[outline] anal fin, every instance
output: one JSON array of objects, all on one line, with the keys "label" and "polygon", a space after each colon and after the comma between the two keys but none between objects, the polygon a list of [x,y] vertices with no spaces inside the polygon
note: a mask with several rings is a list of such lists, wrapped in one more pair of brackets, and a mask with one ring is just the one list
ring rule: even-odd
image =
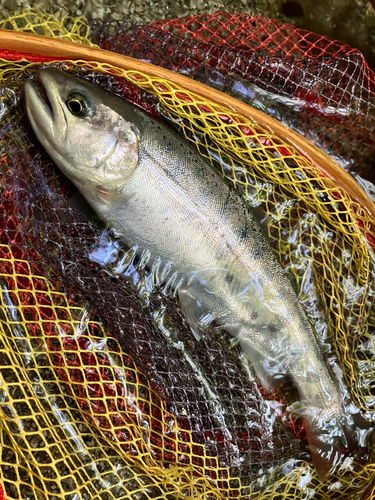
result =
[{"label": "anal fin", "polygon": [[216,318],[215,316],[192,295],[191,295],[188,290],[179,290],[179,298],[182,312],[195,338],[199,341],[202,336],[202,331],[210,325]]},{"label": "anal fin", "polygon": [[255,373],[259,380],[262,387],[268,392],[272,392],[272,386],[270,382],[270,378],[265,368],[266,359],[265,353],[263,353],[260,347],[255,346],[254,342],[249,340],[248,336],[243,336],[239,335],[236,340],[240,346],[253,367]]}]

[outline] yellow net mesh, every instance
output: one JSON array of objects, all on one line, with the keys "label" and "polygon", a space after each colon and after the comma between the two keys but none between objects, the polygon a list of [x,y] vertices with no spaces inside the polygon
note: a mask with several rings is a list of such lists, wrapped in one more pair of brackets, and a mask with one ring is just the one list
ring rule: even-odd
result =
[{"label": "yellow net mesh", "polygon": [[[310,465],[305,463],[271,482],[260,491],[253,491],[206,453],[203,445],[194,442],[189,431],[168,411],[150,382],[116,340],[78,304],[70,302],[59,289],[58,277],[47,278],[9,245],[0,245],[1,320],[0,325],[1,426],[2,454],[0,465],[0,480],[8,498],[69,499],[174,498],[240,496],[262,499],[297,499],[309,492],[319,498],[355,497],[365,492],[370,495],[375,475],[375,464],[352,463],[350,468],[330,479],[329,484],[321,483]],[[221,159],[222,174],[255,205],[261,206],[267,215],[270,240],[283,265],[294,274],[302,303],[307,295],[304,284],[311,273],[320,301],[315,311],[307,311],[315,322],[324,316],[346,382],[357,405],[369,415],[375,408],[374,319],[373,302],[373,222],[350,197],[293,148],[258,125],[222,106],[212,103],[165,80],[95,62],[71,61],[77,66],[126,79],[142,89],[158,97],[162,111],[200,151],[216,167]],[[88,28],[83,19],[65,18],[61,20],[29,11],[3,21],[0,26],[74,41],[90,45]],[[8,92],[1,95],[4,113],[11,99],[12,77],[23,80],[39,63],[0,60],[0,88],[7,82]],[[14,111],[4,119],[11,125],[16,116]],[[17,142],[17,129],[8,132]],[[6,166],[7,153],[1,158]],[[142,420],[137,410],[142,409]]]},{"label": "yellow net mesh", "polygon": [[8,18],[0,20],[0,29],[8,29],[46,36],[79,43],[90,46],[96,46],[90,40],[90,29],[85,18],[81,17],[75,18],[70,16],[66,16],[60,19],[56,16],[51,14],[43,14],[32,8],[19,12]]},{"label": "yellow net mesh", "polygon": [[[1,246],[0,272],[2,317],[0,325],[2,458],[1,475],[7,494],[12,498],[38,498],[38,492],[44,497],[66,498],[66,494],[76,494],[81,498],[102,498],[103,492],[108,492],[107,498],[127,498],[145,493],[154,498],[167,498],[171,492],[176,497],[192,497],[199,493],[219,498],[219,492],[200,473],[207,466],[203,457],[202,467],[194,467],[194,457],[201,458],[204,453],[194,454],[199,444],[192,443],[184,429],[179,429],[175,417],[166,412],[159,397],[134,362],[100,324],[90,321],[87,312],[72,304],[26,261],[14,258],[10,246]],[[156,447],[161,447],[164,461],[177,463],[176,453],[183,448],[191,463],[182,467],[176,465],[163,470],[153,457]],[[43,316],[36,305],[42,303],[44,310]],[[143,411],[141,421],[138,415],[140,407]],[[171,444],[178,443],[174,453]],[[155,415],[159,415],[160,420],[155,422]],[[48,320],[44,319],[47,307]],[[25,304],[25,294],[30,295]],[[148,448],[146,443],[155,443]]]}]

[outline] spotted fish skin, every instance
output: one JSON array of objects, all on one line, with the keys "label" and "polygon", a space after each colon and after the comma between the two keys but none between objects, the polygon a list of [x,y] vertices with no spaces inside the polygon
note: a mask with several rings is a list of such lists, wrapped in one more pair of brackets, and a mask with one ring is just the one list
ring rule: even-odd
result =
[{"label": "spotted fish skin", "polygon": [[29,118],[38,139],[61,170],[77,187],[98,215],[107,223],[125,235],[129,242],[149,251],[152,260],[159,258],[170,267],[179,285],[179,293],[185,315],[197,336],[202,326],[201,318],[208,314],[238,342],[251,362],[263,385],[269,388],[274,379],[286,375],[290,376],[300,395],[301,411],[308,427],[315,462],[321,477],[327,476],[345,441],[345,417],[339,392],[325,364],[316,337],[291,285],[249,209],[237,192],[228,185],[194,149],[168,128],[114,96],[94,87],[87,82],[53,69],[43,69],[39,74],[49,102],[45,102],[36,86],[30,80],[25,87],[26,101]]}]

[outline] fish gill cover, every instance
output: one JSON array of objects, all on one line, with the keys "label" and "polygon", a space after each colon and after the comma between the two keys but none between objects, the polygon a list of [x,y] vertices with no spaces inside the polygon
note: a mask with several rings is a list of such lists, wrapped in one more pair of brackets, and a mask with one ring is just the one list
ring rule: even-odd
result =
[{"label": "fish gill cover", "polygon": [[[45,58],[2,51],[0,64],[1,230],[0,255],[1,317],[0,328],[1,482],[5,498],[71,499],[233,497],[260,499],[365,498],[371,495],[375,474],[372,431],[375,407],[373,221],[350,196],[290,146],[257,125],[219,105],[203,99],[171,82],[93,62],[55,62],[54,67],[70,72],[130,100],[179,131],[233,184],[262,216],[272,247],[290,276],[320,340],[327,364],[339,379],[345,405],[357,423],[361,447],[347,453],[347,460],[326,483],[319,480],[313,467],[301,421],[286,409],[299,398],[290,382],[283,380],[274,395],[264,393],[237,345],[231,347],[226,333],[212,327],[198,343],[185,323],[177,300],[152,283],[152,273],[120,240],[77,202],[76,189],[64,178],[37,142],[23,110],[22,85],[28,79],[37,78],[41,64],[50,63]],[[58,19],[28,11],[4,21],[0,26],[101,46],[182,72],[239,96],[275,115],[328,151],[360,179],[372,195],[371,166],[373,136],[372,75],[357,50],[264,18],[224,14],[171,21],[139,27],[109,23],[88,27],[83,19]]]}]

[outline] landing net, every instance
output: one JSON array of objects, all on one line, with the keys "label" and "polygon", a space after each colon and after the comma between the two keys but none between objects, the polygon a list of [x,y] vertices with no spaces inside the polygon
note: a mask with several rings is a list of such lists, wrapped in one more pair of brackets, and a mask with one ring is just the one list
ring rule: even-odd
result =
[{"label": "landing net", "polygon": [[[231,348],[227,334],[212,328],[198,344],[184,321],[176,299],[151,286],[148,271],[114,235],[74,203],[75,189],[60,173],[37,142],[23,110],[22,83],[36,77],[41,66],[52,62],[40,56],[2,52],[0,63],[0,146],[1,150],[0,259],[1,316],[0,321],[0,378],[1,444],[0,479],[6,499],[154,499],[243,497],[253,499],[370,498],[375,478],[375,463],[371,433],[375,410],[374,277],[374,221],[351,197],[290,145],[247,118],[230,111],[224,104],[216,104],[167,80],[91,61],[57,61],[51,64],[86,79],[129,100],[176,129],[203,154],[261,215],[273,249],[288,272],[321,342],[325,359],[342,383],[344,399],[361,409],[360,420],[366,423],[361,450],[348,456],[346,465],[325,483],[319,481],[309,455],[302,423],[286,410],[299,396],[288,381],[273,395],[264,394],[237,345]],[[83,19],[59,19],[28,11],[1,22],[0,27],[57,37],[88,45],[93,43],[199,77],[208,72],[227,83],[220,89],[247,88],[263,103],[274,92],[273,104],[290,111],[296,131],[310,130],[309,121],[315,123],[308,138],[320,145],[328,133],[326,151],[332,146],[343,167],[365,178],[366,164],[372,154],[372,74],[356,50],[265,18],[226,15],[171,21],[133,29],[113,23],[90,28]],[[111,251],[111,262],[99,264],[98,254]],[[356,72],[334,59],[356,60]],[[141,54],[148,36],[154,47]]]}]

